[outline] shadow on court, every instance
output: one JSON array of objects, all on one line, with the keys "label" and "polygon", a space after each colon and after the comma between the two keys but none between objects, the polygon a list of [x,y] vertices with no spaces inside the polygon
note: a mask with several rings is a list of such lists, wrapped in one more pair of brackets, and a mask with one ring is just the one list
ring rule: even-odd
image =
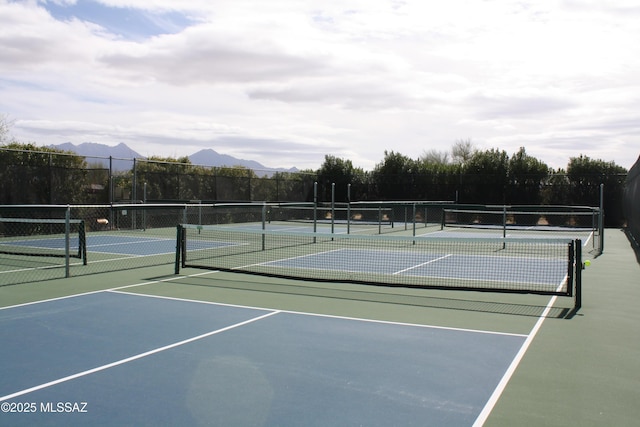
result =
[{"label": "shadow on court", "polygon": [[[457,292],[451,291],[452,297],[447,297],[427,295],[428,290],[423,290],[425,295],[401,293],[405,289],[397,287],[389,288],[361,285],[361,289],[356,289],[352,286],[339,289],[318,285],[317,281],[302,284],[293,282],[267,283],[263,281],[253,281],[238,279],[213,279],[209,277],[195,277],[191,276],[170,281],[175,284],[198,287],[236,290],[272,294],[307,297],[315,297],[332,300],[379,303],[405,306],[440,309],[531,317],[537,318],[542,316],[546,308],[546,304],[526,304],[502,301],[484,301],[477,299],[453,297],[454,294],[462,295],[462,291]],[[551,307],[545,317],[553,319],[569,319],[575,315],[575,311],[567,307]],[[147,280],[158,280],[157,276]]]}]

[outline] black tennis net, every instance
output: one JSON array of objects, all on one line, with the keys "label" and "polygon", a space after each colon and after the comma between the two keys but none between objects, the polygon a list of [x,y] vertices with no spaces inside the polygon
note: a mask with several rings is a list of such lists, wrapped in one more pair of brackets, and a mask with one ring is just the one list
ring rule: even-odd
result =
[{"label": "black tennis net", "polygon": [[190,267],[318,281],[344,282],[406,287],[521,293],[573,296],[580,290],[580,241],[568,239],[468,238],[442,238],[387,235],[370,235],[315,233],[241,229],[222,226],[203,226],[183,224],[177,229],[176,275],[182,267]]},{"label": "black tennis net", "polygon": [[9,218],[0,218],[0,254],[13,256],[34,257],[58,257],[63,258],[68,257],[82,259],[86,265],[86,243],[85,224],[83,220],[71,219]]},{"label": "black tennis net", "polygon": [[602,253],[603,226],[601,213],[598,208],[582,207],[495,206],[482,209],[456,208],[446,208],[442,210],[441,228],[478,229],[496,230],[501,232],[503,237],[519,235],[523,237],[533,234],[540,236],[580,237],[589,247],[590,252],[596,256]]}]

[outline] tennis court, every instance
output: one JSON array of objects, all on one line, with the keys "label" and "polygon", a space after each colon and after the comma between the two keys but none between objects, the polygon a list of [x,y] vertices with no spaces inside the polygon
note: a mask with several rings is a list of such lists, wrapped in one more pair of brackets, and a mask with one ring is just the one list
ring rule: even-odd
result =
[{"label": "tennis court", "polygon": [[[219,425],[423,425],[426,418],[436,425],[470,425],[478,417],[525,340],[525,335],[414,325],[215,304],[129,294],[118,291],[107,291],[0,310],[3,331],[2,342],[11,349],[11,358],[1,364],[3,381],[0,400],[7,402],[37,402],[34,413],[11,418],[13,425],[46,425],[60,401],[76,404],[81,409],[56,415],[56,424],[81,422],[92,425],[168,425],[214,424]],[[8,331],[19,329],[30,337],[28,341]]]},{"label": "tennis court", "polygon": [[[349,425],[460,425],[601,425],[604,419],[621,426],[640,415],[633,401],[640,391],[632,374],[638,349],[633,307],[640,297],[634,279],[637,269],[622,233],[609,233],[608,250],[583,273],[584,304],[577,306],[575,292],[592,242],[575,233],[550,238],[544,234],[496,237],[492,231],[426,227],[417,234],[410,225],[380,235],[374,223],[366,233],[339,223],[316,224],[312,234],[308,223],[248,222],[234,225],[208,226],[184,224],[178,227],[93,231],[69,240],[72,252],[86,244],[87,265],[74,261],[72,277],[0,286],[0,377],[0,425]],[[102,273],[95,265],[152,258],[158,265]],[[60,247],[62,236],[42,236],[10,240],[24,247]]]}]

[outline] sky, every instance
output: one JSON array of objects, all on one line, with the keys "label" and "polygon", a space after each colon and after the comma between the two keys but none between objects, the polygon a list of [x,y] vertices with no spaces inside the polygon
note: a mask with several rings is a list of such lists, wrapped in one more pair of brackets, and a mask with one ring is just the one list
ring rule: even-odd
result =
[{"label": "sky", "polygon": [[640,154],[640,3],[636,0],[268,0],[0,0],[0,113],[10,124],[10,137],[39,145],[91,142],[112,145],[124,143],[143,156],[182,157],[207,148],[239,158],[257,161],[267,166],[318,170],[327,155],[351,161],[355,167],[371,170],[391,151],[416,159],[430,152],[448,153],[456,141],[471,141],[475,149],[501,149],[512,155],[522,148],[554,169],[565,168],[572,157],[585,156],[612,162],[629,169]]}]

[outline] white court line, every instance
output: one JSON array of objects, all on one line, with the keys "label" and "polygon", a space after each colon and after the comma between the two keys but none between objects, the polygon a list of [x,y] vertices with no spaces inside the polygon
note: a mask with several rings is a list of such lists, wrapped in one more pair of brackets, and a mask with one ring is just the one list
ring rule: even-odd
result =
[{"label": "white court line", "polygon": [[583,247],[586,247],[593,237],[594,239],[594,232],[590,232],[588,236],[585,240],[583,244]]},{"label": "white court line", "polygon": [[550,300],[545,309],[528,335],[525,341],[518,352],[484,407],[474,422],[473,427],[482,427],[491,413],[521,361],[534,339],[555,302],[558,296],[553,296]]},{"label": "white court line", "polygon": [[[315,313],[286,310],[279,310],[280,313],[339,319],[363,322],[415,327],[431,329],[445,330],[494,335],[521,337],[527,337],[526,334],[504,332],[464,328],[433,325],[399,322],[343,316]],[[265,311],[270,311],[274,309],[261,307],[196,300],[176,297],[128,292],[114,289],[106,291],[126,295],[139,297],[163,299],[184,302],[214,305],[247,309]]]},{"label": "white court line", "polygon": [[214,273],[217,271],[207,271],[186,276],[184,275],[176,276],[163,279],[148,281],[135,284],[119,286],[120,287],[109,288],[92,291],[70,295],[52,298],[24,303],[1,307],[0,310],[4,310],[49,302],[56,301],[78,297],[122,289],[142,286],[177,280],[187,277],[194,277]]},{"label": "white court line", "polygon": [[452,256],[452,254],[447,254],[431,260],[412,266],[392,273],[394,275],[406,272],[407,271],[415,269],[446,258]]},{"label": "white court line", "polygon": [[[342,248],[338,248],[340,249],[335,249],[313,253],[301,255],[280,259],[270,261],[266,261],[237,267],[233,267],[232,270],[240,270],[256,266],[261,266],[280,263],[309,257],[347,250],[348,249]],[[299,267],[288,267],[291,268],[297,268],[317,270],[326,270],[320,267],[315,268]]]},{"label": "white court line", "polygon": [[85,376],[111,368],[143,358],[154,354],[180,346],[230,330],[242,326],[261,320],[279,313],[279,311],[273,311],[266,314],[216,330],[177,342],[145,352],[101,366],[87,370],[52,381],[35,386],[0,397],[0,401],[4,401],[46,388],[78,378]]},{"label": "white court line", "polygon": [[[91,244],[87,244],[87,248],[102,247],[114,246],[129,245],[146,244],[158,242],[175,242],[175,239],[156,237],[158,238],[143,237],[139,238],[134,238],[137,240],[126,240],[119,242],[105,243],[101,243],[99,240]],[[101,238],[106,237],[119,237],[117,236],[100,236]],[[97,240],[96,238],[91,240]]]}]

